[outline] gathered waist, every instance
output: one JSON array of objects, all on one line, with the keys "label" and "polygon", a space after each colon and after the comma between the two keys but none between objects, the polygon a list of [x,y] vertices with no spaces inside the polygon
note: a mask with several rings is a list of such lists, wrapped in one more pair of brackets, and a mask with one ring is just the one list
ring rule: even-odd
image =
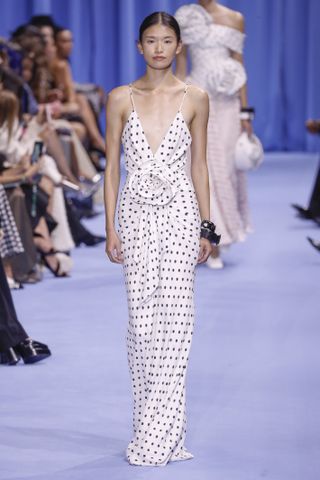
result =
[{"label": "gathered waist", "polygon": [[179,191],[189,190],[192,185],[187,173],[184,165],[177,169],[177,164],[173,166],[161,162],[152,160],[136,166],[134,169],[127,170],[127,174],[124,189],[129,190],[130,197],[138,204],[153,205],[161,206],[170,203]]}]

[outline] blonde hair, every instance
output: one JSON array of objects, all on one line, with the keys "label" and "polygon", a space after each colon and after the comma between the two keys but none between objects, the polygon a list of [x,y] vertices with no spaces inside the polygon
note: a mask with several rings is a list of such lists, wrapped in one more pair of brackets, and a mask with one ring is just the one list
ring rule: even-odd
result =
[{"label": "blonde hair", "polygon": [[17,119],[18,115],[19,105],[18,100],[15,94],[8,90],[0,90],[0,128],[6,124],[8,131],[8,142],[11,137],[14,124]]}]

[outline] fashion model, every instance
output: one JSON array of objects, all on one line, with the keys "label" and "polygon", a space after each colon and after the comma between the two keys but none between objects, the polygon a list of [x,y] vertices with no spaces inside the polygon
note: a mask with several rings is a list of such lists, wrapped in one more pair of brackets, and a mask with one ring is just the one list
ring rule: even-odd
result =
[{"label": "fashion model", "polygon": [[[156,12],[147,17],[141,24],[138,48],[146,63],[146,74],[131,84],[114,89],[109,95],[107,106],[107,162],[105,178],[106,230],[107,236],[106,253],[112,262],[123,263],[129,310],[129,319],[127,339],[128,359],[132,382],[134,401],[133,421],[134,435],[127,449],[127,458],[130,464],[145,466],[164,466],[170,461],[185,460],[193,457],[185,448],[186,421],[185,396],[186,371],[193,330],[194,314],[193,297],[195,265],[206,261],[212,250],[211,241],[216,240],[213,224],[207,220],[209,216],[209,186],[206,158],[207,125],[209,104],[207,94],[198,87],[186,85],[172,74],[172,63],[182,47],[179,26],[173,17],[163,12]],[[120,177],[120,156],[121,142],[123,146],[127,175],[120,199],[118,214],[120,231],[115,229],[115,215]],[[187,152],[192,140],[192,184],[185,171]]]},{"label": "fashion model", "polygon": [[[175,15],[181,29],[182,40],[184,45],[181,52],[177,57],[176,75],[181,79],[185,79],[187,75],[187,58],[189,50],[191,62],[191,70],[188,81],[208,91],[210,102],[210,110],[208,126],[208,147],[207,156],[210,186],[210,218],[214,217],[218,232],[221,234],[221,245],[226,246],[239,241],[243,241],[250,230],[245,173],[236,170],[234,163],[234,150],[242,129],[252,134],[251,119],[252,109],[247,106],[246,73],[243,65],[244,19],[241,14],[221,5],[215,0],[199,0],[198,4],[191,4],[180,7]],[[207,265],[212,268],[222,268],[223,264],[218,248],[214,248],[212,255],[208,259]]]}]

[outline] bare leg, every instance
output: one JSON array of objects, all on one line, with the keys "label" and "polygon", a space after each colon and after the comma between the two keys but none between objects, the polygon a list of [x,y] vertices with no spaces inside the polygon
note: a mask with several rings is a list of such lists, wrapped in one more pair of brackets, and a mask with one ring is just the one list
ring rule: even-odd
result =
[{"label": "bare leg", "polygon": [[[39,222],[34,232],[35,234],[34,238],[34,242],[37,248],[40,252],[44,254],[49,252],[52,250],[53,252],[53,246],[47,226],[45,221],[43,217],[42,217]],[[46,260],[53,270],[56,270],[59,265],[59,261],[55,254],[51,254],[46,256]]]},{"label": "bare leg", "polygon": [[82,123],[78,122],[72,122],[71,120],[70,124],[71,124],[74,131],[82,143],[86,143],[85,142],[87,139],[87,132],[86,128]]},{"label": "bare leg", "polygon": [[44,175],[41,179],[39,186],[49,195],[48,205],[47,209],[46,209],[49,214],[52,214],[52,197],[54,186],[54,185],[51,179]]},{"label": "bare leg", "polygon": [[6,276],[8,279],[8,277],[13,279],[14,277],[14,276],[11,264],[10,265],[10,260],[4,259],[2,261]]},{"label": "bare leg", "polygon": [[104,151],[105,149],[105,142],[96,124],[96,120],[86,97],[80,94],[77,94],[77,103],[79,104],[82,117],[83,117],[84,122],[87,129],[88,133],[92,146],[97,147]]},{"label": "bare leg", "polygon": [[55,131],[55,130],[50,127],[46,127],[41,133],[41,137],[45,142],[47,147],[48,153],[51,157],[53,157],[61,174],[74,183],[78,184],[78,181],[76,177],[70,169],[62,147],[59,137]]}]

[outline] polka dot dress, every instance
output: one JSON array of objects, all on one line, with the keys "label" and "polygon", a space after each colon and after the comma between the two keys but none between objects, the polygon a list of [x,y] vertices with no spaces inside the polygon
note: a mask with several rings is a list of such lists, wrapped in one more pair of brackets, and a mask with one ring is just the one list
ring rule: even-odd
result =
[{"label": "polka dot dress", "polygon": [[[185,448],[186,422],[185,391],[186,373],[194,323],[194,273],[199,251],[200,219],[195,192],[185,170],[187,154],[191,141],[190,133],[181,111],[181,106],[156,152],[152,153],[134,104],[131,86],[130,91],[133,109],[122,134],[122,139],[128,176],[120,197],[119,212],[120,235],[123,249],[125,280],[128,298],[129,318],[127,339],[128,359],[132,382],[134,403],[133,420],[134,435],[126,450],[129,464],[147,466],[164,466],[170,461],[185,460],[193,457]],[[183,99],[188,91],[186,86]]]}]

